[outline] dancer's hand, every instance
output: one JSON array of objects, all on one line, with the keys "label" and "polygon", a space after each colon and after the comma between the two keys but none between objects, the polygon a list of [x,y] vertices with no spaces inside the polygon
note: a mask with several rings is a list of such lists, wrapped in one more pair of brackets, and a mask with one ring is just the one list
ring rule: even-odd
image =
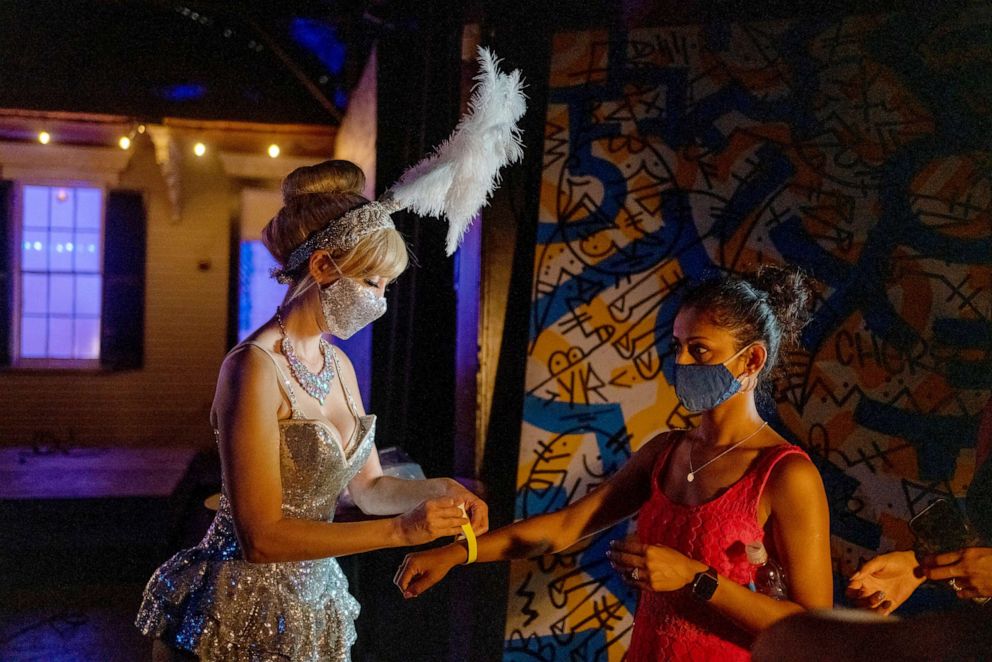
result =
[{"label": "dancer's hand", "polygon": [[664,592],[678,590],[691,583],[697,573],[707,570],[707,566],[686,556],[676,550],[666,546],[641,544],[634,536],[612,542],[607,555],[612,565],[623,578],[625,582],[641,590]]},{"label": "dancer's hand", "polygon": [[489,527],[488,505],[478,496],[453,479],[445,479],[445,489],[444,496],[454,499],[456,504],[463,504],[470,519],[473,530],[477,536],[487,532]]},{"label": "dancer's hand", "polygon": [[936,555],[925,560],[924,569],[927,578],[933,580],[950,580],[951,587],[955,589],[959,598],[992,597],[992,547],[970,547],[960,550]]},{"label": "dancer's hand", "polygon": [[467,552],[461,545],[453,544],[420,552],[407,554],[394,576],[394,583],[401,591],[405,598],[416,597],[443,579],[454,566],[465,561]]},{"label": "dancer's hand", "polygon": [[850,579],[845,595],[857,606],[887,615],[899,607],[916,589],[926,578],[922,573],[913,551],[897,551],[877,556],[866,563]]},{"label": "dancer's hand", "polygon": [[394,518],[396,538],[401,546],[411,546],[423,544],[444,536],[454,536],[461,533],[461,526],[470,522],[463,514],[455,500],[449,497],[426,500],[408,512]]}]

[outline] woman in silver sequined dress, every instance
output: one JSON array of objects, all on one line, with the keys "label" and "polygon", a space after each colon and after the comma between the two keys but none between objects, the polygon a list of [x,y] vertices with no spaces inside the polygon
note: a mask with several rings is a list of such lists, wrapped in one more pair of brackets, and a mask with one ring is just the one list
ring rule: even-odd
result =
[{"label": "woman in silver sequined dress", "polygon": [[[385,312],[384,287],[407,267],[406,245],[388,217],[389,207],[363,198],[364,174],[351,162],[331,161],[293,171],[283,183],[284,207],[264,230],[263,241],[282,266],[278,278],[290,285],[286,300],[273,318],[228,353],[221,368],[211,418],[222,461],[223,483],[219,509],[209,530],[198,546],[179,552],[159,568],[148,582],[136,623],[142,633],[155,638],[155,659],[250,660],[348,660],[359,608],[334,557],[388,547],[420,544],[460,533],[464,506],[476,531],[488,528],[486,504],[451,479],[411,481],[383,476],[374,444],[375,419],[362,408],[353,367],[346,356],[322,339],[325,332],[344,339]],[[333,522],[337,500],[345,487],[363,513],[393,517],[356,522]]]}]

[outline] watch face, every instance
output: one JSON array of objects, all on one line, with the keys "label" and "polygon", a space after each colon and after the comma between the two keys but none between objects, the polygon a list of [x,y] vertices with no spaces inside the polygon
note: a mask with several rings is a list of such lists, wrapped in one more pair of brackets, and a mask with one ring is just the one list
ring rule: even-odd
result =
[{"label": "watch face", "polygon": [[696,575],[692,585],[692,591],[695,596],[702,600],[707,601],[711,598],[715,591],[718,583],[715,571],[712,568]]}]

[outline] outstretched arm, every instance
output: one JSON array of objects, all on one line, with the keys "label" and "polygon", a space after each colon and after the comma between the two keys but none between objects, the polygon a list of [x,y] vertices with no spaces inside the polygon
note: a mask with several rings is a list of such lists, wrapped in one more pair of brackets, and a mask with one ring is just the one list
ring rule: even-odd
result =
[{"label": "outstretched arm", "polygon": [[[364,513],[370,515],[393,515],[408,511],[426,500],[446,498],[452,499],[458,505],[464,505],[473,527],[480,534],[488,530],[488,506],[482,499],[451,478],[437,478],[422,480],[412,480],[384,475],[377,452],[374,448],[362,468],[349,484],[349,490],[356,506]],[[353,394],[355,405],[361,416],[365,414],[352,362],[342,350],[336,349],[342,368],[339,378],[344,379],[349,391]]]},{"label": "outstretched arm", "polygon": [[877,556],[866,563],[850,578],[845,594],[856,606],[872,610],[884,615],[888,615],[901,606],[926,579],[913,551],[896,551]]},{"label": "outstretched arm", "polygon": [[[529,518],[491,532],[478,539],[478,563],[530,557],[564,550],[581,539],[601,531],[634,514],[650,495],[650,476],[657,454],[668,438],[666,433],[645,444],[619,471],[597,488],[574,503],[558,511]],[[442,579],[452,567],[466,561],[467,552],[464,543],[456,543],[407,556],[393,579],[406,597],[415,597]]]},{"label": "outstretched arm", "polygon": [[272,364],[260,351],[246,349],[231,354],[222,366],[214,402],[215,421],[219,434],[219,447],[237,536],[246,559],[257,563],[304,560],[343,555],[387,547],[421,544],[442,536],[456,535],[465,519],[452,499],[443,499],[424,502],[400,516],[374,521],[347,523],[331,523],[287,517],[282,512],[278,411],[282,398]]}]

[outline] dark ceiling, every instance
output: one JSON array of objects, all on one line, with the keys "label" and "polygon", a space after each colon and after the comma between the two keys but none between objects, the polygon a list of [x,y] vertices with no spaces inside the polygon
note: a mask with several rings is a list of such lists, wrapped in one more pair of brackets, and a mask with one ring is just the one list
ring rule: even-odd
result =
[{"label": "dark ceiling", "polygon": [[116,114],[146,119],[169,117],[285,123],[337,124],[347,104],[347,96],[359,77],[374,38],[393,23],[383,2],[355,0],[265,3],[150,0],[4,0],[0,5],[0,108]]},{"label": "dark ceiling", "polygon": [[[479,21],[547,39],[556,31],[594,26],[628,28],[640,25],[704,21],[749,20],[795,14],[845,13],[857,9],[907,8],[933,1],[925,0],[0,0],[0,108],[116,114],[147,120],[170,117],[276,123],[338,124],[375,40],[401,32],[430,31],[420,22],[435,20],[438,11],[458,12],[460,21]],[[390,66],[423,66],[422,53],[410,53],[410,58]],[[946,0],[953,5],[965,0]]]}]

